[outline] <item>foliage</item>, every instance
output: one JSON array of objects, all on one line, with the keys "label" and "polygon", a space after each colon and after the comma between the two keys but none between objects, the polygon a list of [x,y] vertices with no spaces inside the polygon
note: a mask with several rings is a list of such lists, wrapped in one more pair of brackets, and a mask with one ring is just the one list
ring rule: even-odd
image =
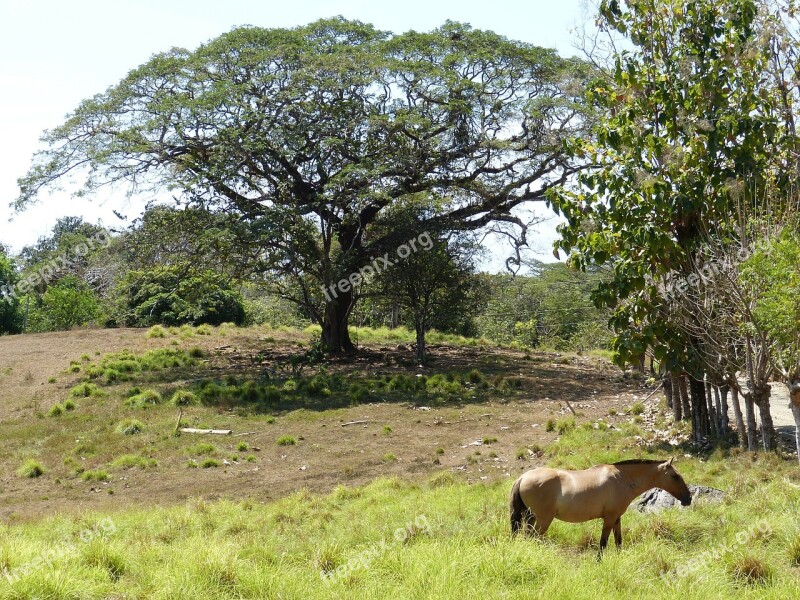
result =
[{"label": "foliage", "polygon": [[600,27],[625,37],[634,49],[615,53],[610,77],[595,80],[586,95],[599,114],[590,138],[573,141],[573,156],[586,158],[597,167],[580,175],[578,188],[551,194],[552,206],[566,218],[558,245],[570,254],[571,263],[581,268],[608,263],[613,268],[611,280],[601,286],[594,300],[613,309],[614,345],[620,363],[639,360],[648,346],[671,367],[697,371],[685,339],[670,320],[658,289],[669,272],[685,274],[708,229],[724,233],[732,225],[737,201],[746,203],[769,182],[778,186],[773,167],[780,162],[781,121],[777,90],[770,88],[768,43],[771,22],[762,18],[755,0],[701,0],[687,4],[621,3],[614,0],[601,2]]},{"label": "foliage", "polygon": [[74,275],[66,275],[52,285],[48,286],[41,298],[35,300],[31,307],[29,326],[30,331],[55,331],[66,330],[91,323],[97,319],[100,314],[100,305],[94,291],[86,282]]},{"label": "foliage", "polygon": [[127,273],[121,285],[124,301],[124,319],[129,325],[146,326],[158,323],[163,325],[204,324],[218,325],[224,322],[242,323],[244,319],[243,301],[241,295],[216,273],[210,270],[198,271],[188,268],[160,266],[144,271],[133,270]]},{"label": "foliage", "polygon": [[19,299],[12,294],[13,287],[17,282],[19,278],[15,268],[14,262],[9,258],[4,253],[0,252],[0,334],[11,333],[18,333],[22,330],[23,320]]},{"label": "foliage", "polygon": [[551,264],[534,262],[530,264],[532,274],[513,276],[500,274],[482,276],[488,289],[487,300],[476,319],[478,333],[501,343],[514,343],[529,347],[548,347],[560,350],[584,350],[608,347],[611,335],[607,325],[608,311],[596,308],[591,301],[591,294],[604,279],[603,273],[595,269],[584,272],[568,268],[565,264],[555,263]]},{"label": "foliage", "polygon": [[292,29],[237,28],[191,51],[177,48],[154,56],[106,91],[82,102],[61,126],[49,131],[30,171],[19,180],[18,210],[30,205],[76,166],[86,166],[85,191],[93,191],[108,183],[126,183],[136,190],[172,189],[183,202],[232,215],[234,234],[263,272],[272,272],[277,292],[298,302],[323,327],[323,338],[331,351],[350,350],[346,321],[354,296],[347,292],[325,303],[320,289],[343,279],[402,241],[373,234],[387,219],[391,208],[435,197],[436,211],[426,214],[417,230],[479,229],[498,221],[524,232],[525,223],[511,211],[528,202],[541,201],[546,190],[565,181],[577,168],[562,160],[564,137],[579,128],[580,92],[588,68],[577,60],[560,59],[556,52],[509,40],[498,35],[450,22],[431,32],[391,35],[359,22],[335,18]]}]

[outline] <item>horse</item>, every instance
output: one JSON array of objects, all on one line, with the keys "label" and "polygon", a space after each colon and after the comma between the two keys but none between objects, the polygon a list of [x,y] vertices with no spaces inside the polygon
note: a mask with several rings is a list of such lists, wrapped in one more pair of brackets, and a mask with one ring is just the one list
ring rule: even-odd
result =
[{"label": "horse", "polygon": [[633,459],[609,464],[597,465],[588,469],[575,471],[547,468],[537,468],[523,473],[513,485],[510,500],[511,526],[512,534],[527,530],[530,525],[538,536],[544,536],[554,517],[569,523],[578,523],[602,517],[603,523],[598,558],[602,556],[612,528],[617,548],[622,547],[621,517],[633,500],[645,491],[657,487],[665,490],[687,507],[691,504],[692,498],[690,491],[680,474],[672,467],[673,457],[666,461]]}]

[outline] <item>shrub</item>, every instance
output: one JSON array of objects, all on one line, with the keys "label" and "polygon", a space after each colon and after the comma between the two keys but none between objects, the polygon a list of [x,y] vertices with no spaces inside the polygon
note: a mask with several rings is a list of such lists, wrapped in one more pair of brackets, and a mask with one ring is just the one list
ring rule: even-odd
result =
[{"label": "shrub", "polygon": [[215,468],[220,466],[221,464],[220,462],[214,459],[210,458],[205,458],[202,462],[200,466],[203,468]]},{"label": "shrub", "polygon": [[249,446],[246,442],[242,441],[238,443],[237,447],[237,451],[242,452],[249,450]]},{"label": "shrub", "polygon": [[61,416],[65,410],[61,404],[55,403],[49,410],[47,414],[48,416],[53,417]]},{"label": "shrub", "polygon": [[103,470],[88,470],[90,471],[85,471],[81,474],[81,478],[85,481],[108,481],[108,473]]},{"label": "shrub", "polygon": [[148,330],[147,334],[147,338],[163,338],[166,336],[166,332],[164,328],[160,325],[154,325]]},{"label": "shrub", "polygon": [[102,395],[103,393],[98,386],[92,383],[84,382],[72,388],[69,395],[72,397],[89,397]]},{"label": "shrub", "polygon": [[63,407],[65,411],[72,411],[76,409],[76,404],[73,399],[68,399],[63,402]]},{"label": "shrub", "polygon": [[639,415],[643,414],[645,410],[645,406],[643,402],[637,400],[630,408],[630,412],[634,415]]},{"label": "shrub", "polygon": [[177,390],[171,398],[170,403],[176,406],[191,406],[198,405],[200,402],[197,396],[188,390]]},{"label": "shrub", "polygon": [[154,459],[137,455],[126,454],[115,459],[110,466],[113,468],[129,469],[130,468],[138,468],[142,469],[156,467],[159,463]]},{"label": "shrub", "polygon": [[45,470],[41,464],[36,459],[28,459],[17,469],[17,476],[25,478],[36,478],[44,474]]},{"label": "shrub", "polygon": [[[243,298],[212,270],[191,270],[187,273],[180,265],[167,265],[145,270],[129,271],[120,285],[127,322],[139,326],[159,324],[170,326],[190,324],[195,325],[205,324],[218,325],[225,321],[241,324],[244,320]],[[211,333],[210,328],[196,331],[201,335]]]},{"label": "shrub", "polygon": [[153,389],[149,389],[131,396],[123,402],[127,406],[143,408],[160,404],[162,401],[162,397],[160,393]]},{"label": "shrub", "polygon": [[277,443],[280,446],[287,446],[296,444],[295,438],[289,435],[285,435],[278,438]]},{"label": "shrub", "polygon": [[116,429],[117,433],[128,435],[135,435],[140,433],[145,429],[144,424],[140,421],[136,419],[125,419],[119,423]]}]

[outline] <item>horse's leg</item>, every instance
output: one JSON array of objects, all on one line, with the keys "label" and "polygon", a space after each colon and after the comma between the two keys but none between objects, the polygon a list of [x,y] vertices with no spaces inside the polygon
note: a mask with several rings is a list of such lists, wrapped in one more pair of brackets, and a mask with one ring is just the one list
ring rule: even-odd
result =
[{"label": "horse's leg", "polygon": [[604,519],[601,536],[600,542],[600,546],[598,554],[598,559],[599,561],[602,557],[603,552],[607,545],[608,539],[613,527],[614,527],[615,521]]},{"label": "horse's leg", "polygon": [[536,521],[537,520],[535,515],[531,509],[527,509],[525,516],[525,522],[524,529],[527,534],[528,528],[534,529]]},{"label": "horse's leg", "polygon": [[621,521],[621,517],[622,516],[618,517],[613,526],[613,530],[615,543],[617,548],[622,548]]},{"label": "horse's leg", "polygon": [[550,515],[540,516],[542,515],[534,517],[536,521],[533,523],[533,527],[536,534],[540,536],[544,536],[548,529],[555,515]]}]

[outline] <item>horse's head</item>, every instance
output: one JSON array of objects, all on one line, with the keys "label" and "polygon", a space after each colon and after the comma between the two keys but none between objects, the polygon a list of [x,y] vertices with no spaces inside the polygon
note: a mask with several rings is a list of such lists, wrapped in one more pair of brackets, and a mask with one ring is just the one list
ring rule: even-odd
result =
[{"label": "horse's head", "polygon": [[659,476],[658,480],[655,484],[655,486],[663,489],[680,501],[683,506],[690,506],[692,499],[691,492],[680,474],[672,467],[673,457],[668,460],[658,465]]}]

